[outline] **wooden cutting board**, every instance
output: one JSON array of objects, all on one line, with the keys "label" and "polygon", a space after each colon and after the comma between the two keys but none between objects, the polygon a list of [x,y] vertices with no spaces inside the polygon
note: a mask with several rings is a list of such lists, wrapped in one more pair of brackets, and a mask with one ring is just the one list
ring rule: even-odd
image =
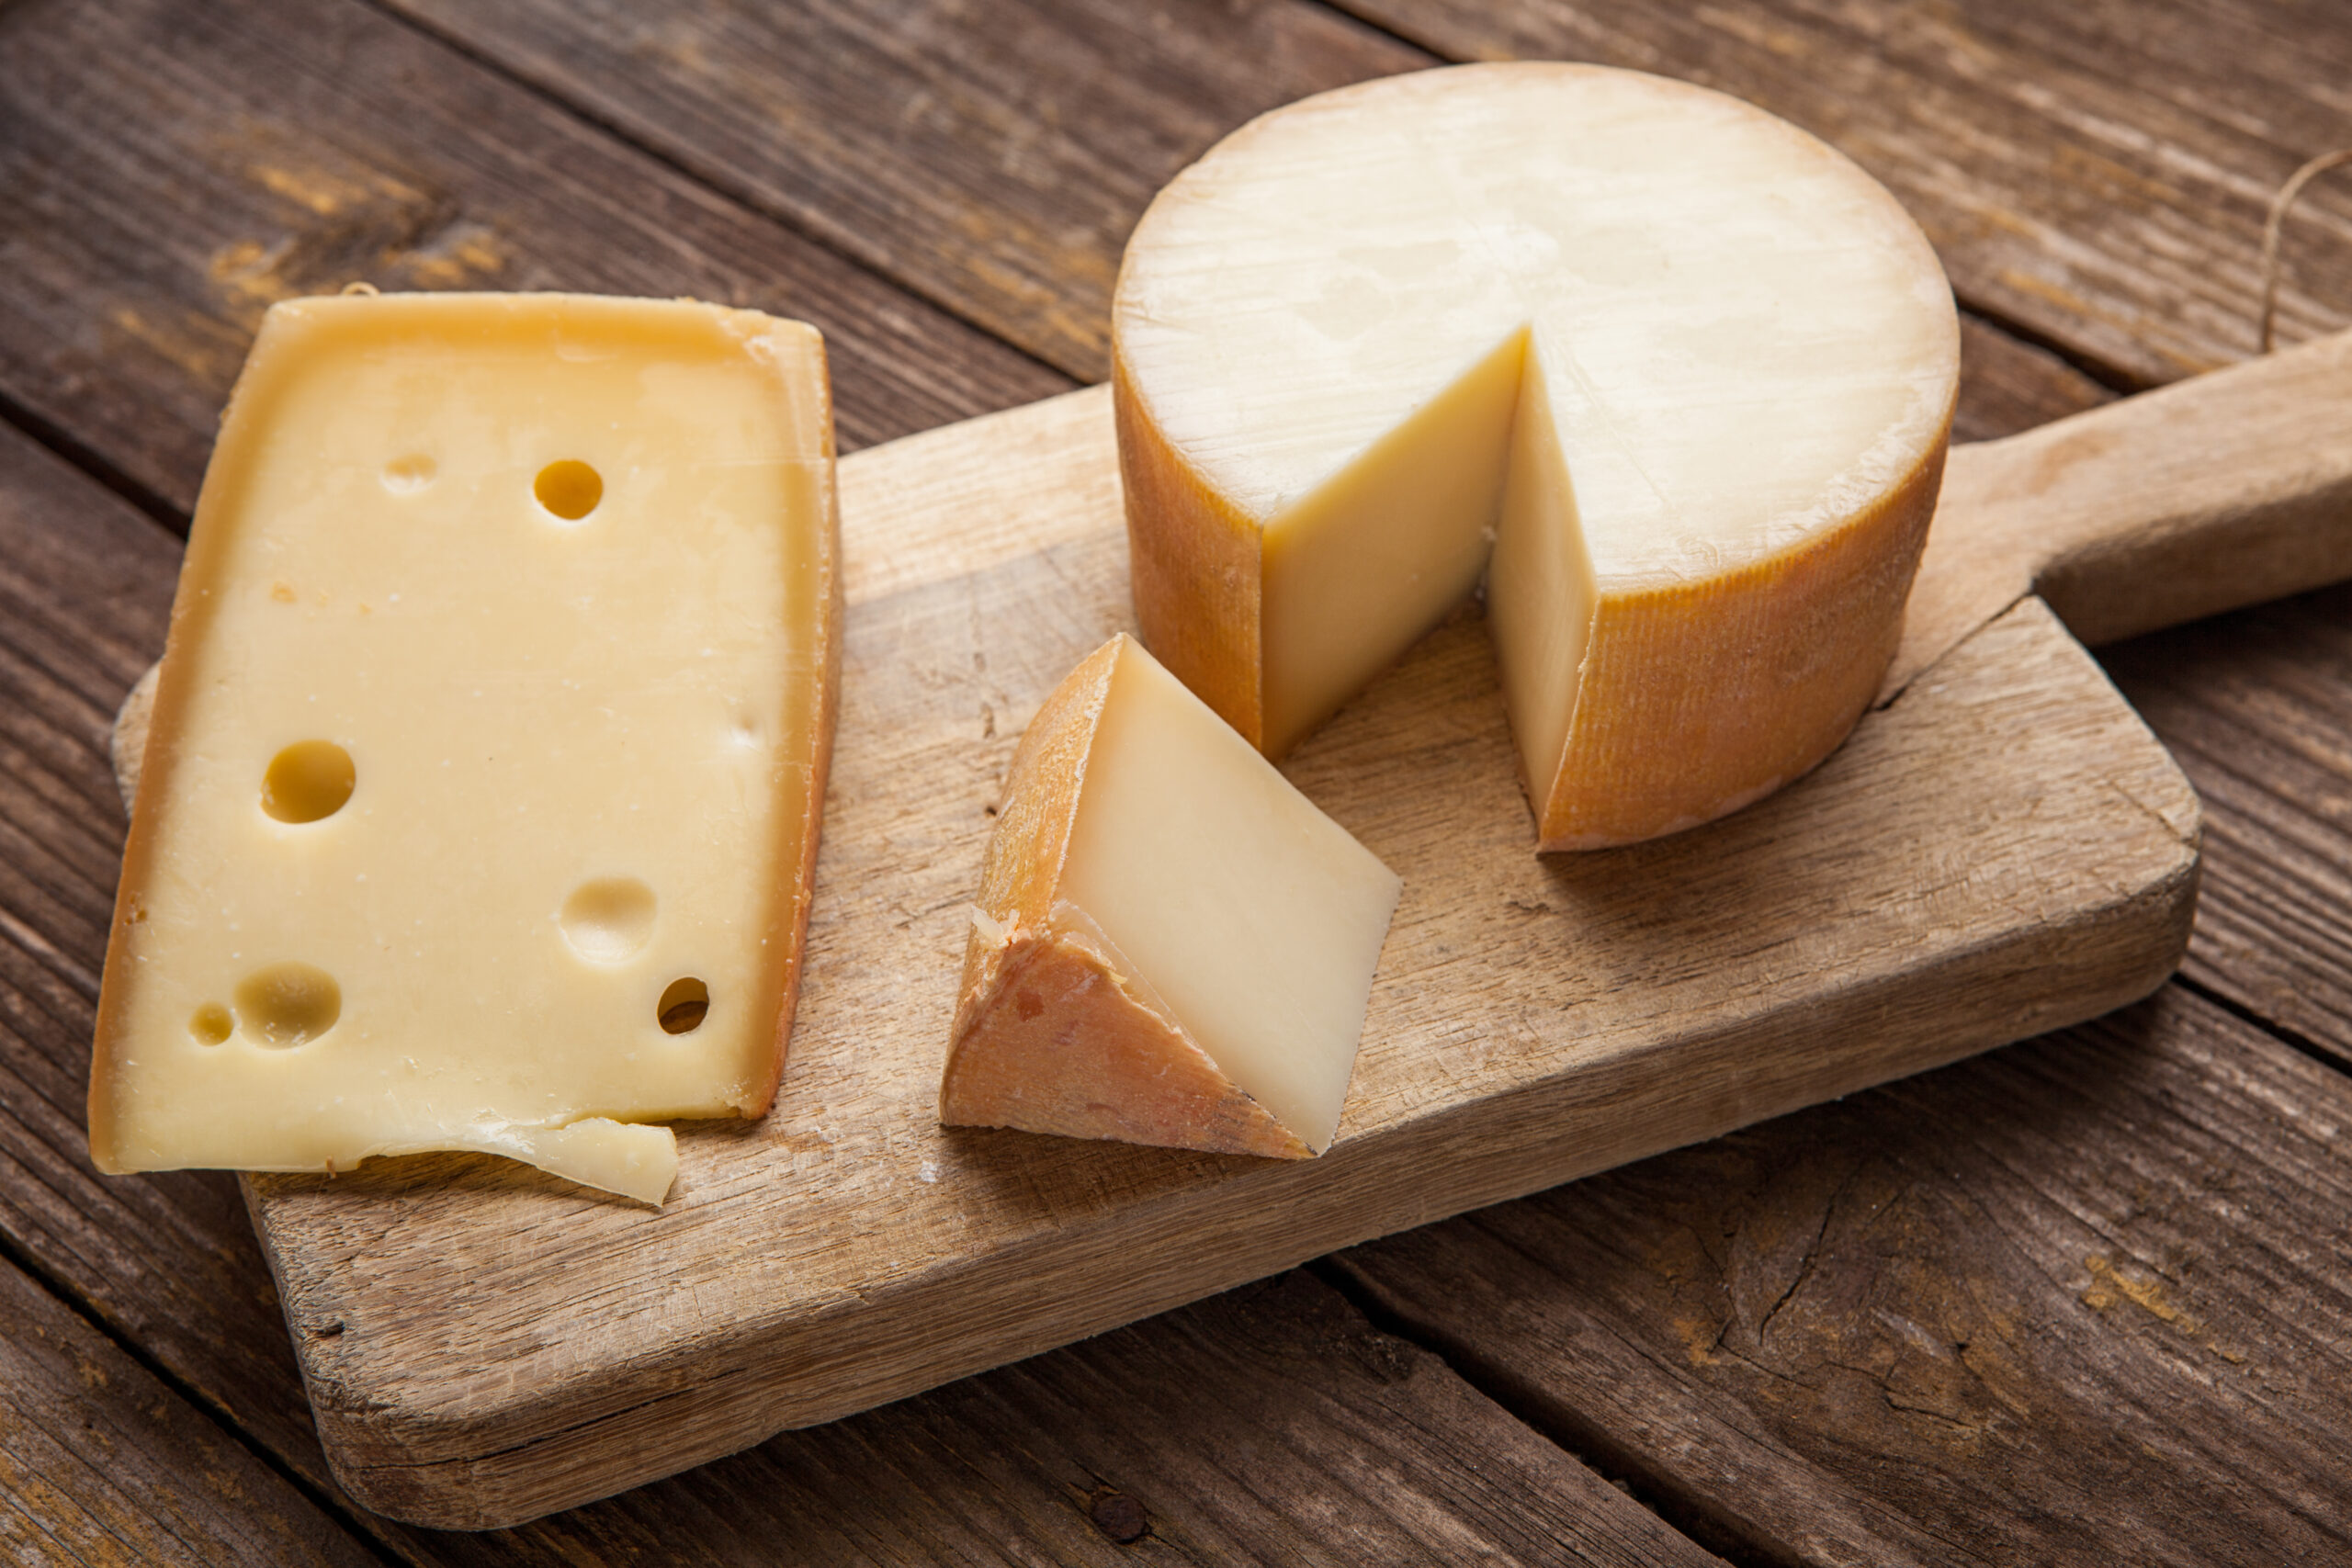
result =
[{"label": "wooden cutting board", "polygon": [[2105,1011],[2154,989],[2183,951],[2199,874],[2197,799],[2170,760],[2041,597],[2098,636],[2116,636],[2352,574],[2352,338],[2342,338],[1955,455],[1901,654],[1880,705],[1816,773],[1756,807],[1691,834],[1603,854],[1535,856],[1482,617],[1466,606],[1299,751],[1284,771],[1404,877],[1339,1141],[1317,1161],[1266,1162],[937,1125],[933,1105],[972,898],[997,794],[1023,724],[1076,660],[1131,620],[1108,396],[1098,389],[892,444],[842,465],[848,607],[842,712],[803,993],[781,1095],[763,1122],[681,1126],[682,1179],[659,1213],[476,1156],[373,1160],[353,1175],[246,1179],[329,1457],[353,1497],[397,1518],[452,1529],[513,1524],[1121,1324],[1356,1242],[1538,1189]]}]

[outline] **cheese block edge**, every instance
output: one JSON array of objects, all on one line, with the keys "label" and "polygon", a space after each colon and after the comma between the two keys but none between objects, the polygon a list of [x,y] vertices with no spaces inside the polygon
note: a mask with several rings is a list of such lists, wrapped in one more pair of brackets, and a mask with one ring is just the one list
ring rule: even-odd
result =
[{"label": "cheese block edge", "polygon": [[[615,311],[693,312],[731,339],[752,362],[781,368],[791,355],[814,363],[814,386],[785,400],[822,459],[817,469],[820,521],[811,534],[814,600],[821,609],[813,631],[813,671],[796,672],[792,684],[810,717],[804,746],[778,761],[801,781],[778,824],[797,844],[767,939],[784,946],[772,1046],[729,1101],[732,1114],[756,1118],[771,1107],[779,1084],[797,1000],[839,698],[842,603],[838,487],[834,475],[831,388],[820,333],[805,322],[690,300],[541,293],[526,295],[454,294],[326,296],[281,301],[267,311],[222,413],[217,454],[261,438],[286,359],[342,310],[541,310],[591,324]],[[209,468],[196,507],[168,624],[164,656],[153,670],[140,757],[117,762],[135,782],[107,950],[109,973],[121,963],[128,932],[143,917],[139,895],[152,871],[156,811],[171,792],[187,697],[178,650],[201,634],[203,583],[228,546],[220,519],[236,502]],[[509,1125],[488,1138],[453,1136],[430,1146],[506,1155],[594,1186],[659,1203],[675,1170],[674,1137],[660,1121],[621,1120],[591,1111],[561,1123]],[[88,1101],[93,1163],[110,1175],[162,1167],[126,1160],[114,1142],[115,1043],[121,1038],[126,987],[101,986]],[[307,1164],[243,1168],[318,1171]],[[769,346],[779,337],[791,341],[789,352]],[[416,1152],[403,1145],[376,1152]]]}]

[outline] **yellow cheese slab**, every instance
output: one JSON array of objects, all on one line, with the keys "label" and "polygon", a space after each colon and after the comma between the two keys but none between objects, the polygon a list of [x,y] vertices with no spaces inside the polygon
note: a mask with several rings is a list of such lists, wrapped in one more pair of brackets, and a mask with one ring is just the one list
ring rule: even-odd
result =
[{"label": "yellow cheese slab", "polygon": [[91,1147],[102,1169],[346,1170],[370,1156],[460,1148],[509,1156],[587,1184],[660,1201],[676,1169],[667,1119],[761,1115],[775,1092],[797,985],[832,722],[839,593],[831,420],[821,343],[806,325],[701,304],[545,296],[406,296],[302,299],[271,310],[234,395],[196,514],[158,692],[107,965],[91,1089]]},{"label": "yellow cheese slab", "polygon": [[1487,575],[1494,640],[1542,848],[1593,848],[1681,829],[1735,809],[1817,764],[1863,712],[1892,654],[1937,490],[1957,383],[1959,329],[1948,285],[1926,238],[1883,187],[1830,147],[1748,105],[1686,84],[1606,67],[1532,63],[1457,67],[1364,83],[1280,108],[1235,131],[1159,195],[1129,242],[1114,305],[1114,375],[1139,623],[1145,643],[1268,755],[1283,755],[1379,674]]}]

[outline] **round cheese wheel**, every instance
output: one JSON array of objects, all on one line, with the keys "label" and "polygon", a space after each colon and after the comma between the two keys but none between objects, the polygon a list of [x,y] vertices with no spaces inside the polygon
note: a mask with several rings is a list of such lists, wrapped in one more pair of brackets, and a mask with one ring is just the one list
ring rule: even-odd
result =
[{"label": "round cheese wheel", "polygon": [[1939,479],[1958,380],[1958,323],[1945,276],[1920,231],[1883,186],[1820,141],[1739,100],[1684,84],[1613,68],[1537,63],[1455,67],[1373,82],[1309,98],[1251,121],[1178,176],[1152,203],[1128,245],[1114,302],[1114,391],[1138,619],[1146,645],[1252,742],[1278,756],[1343,705],[1486,577],[1488,617],[1542,848],[1595,848],[1675,831],[1734,810],[1809,769],[1836,746],[1867,705],[1892,652]]}]

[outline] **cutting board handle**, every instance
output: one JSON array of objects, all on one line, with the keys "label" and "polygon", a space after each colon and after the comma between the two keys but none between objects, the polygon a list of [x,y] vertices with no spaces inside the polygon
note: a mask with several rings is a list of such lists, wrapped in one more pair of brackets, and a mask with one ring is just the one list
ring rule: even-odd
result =
[{"label": "cutting board handle", "polygon": [[2041,594],[2085,643],[2104,643],[2352,577],[2352,331],[2071,417],[2007,439],[1954,447],[1888,694],[2027,592]]}]

